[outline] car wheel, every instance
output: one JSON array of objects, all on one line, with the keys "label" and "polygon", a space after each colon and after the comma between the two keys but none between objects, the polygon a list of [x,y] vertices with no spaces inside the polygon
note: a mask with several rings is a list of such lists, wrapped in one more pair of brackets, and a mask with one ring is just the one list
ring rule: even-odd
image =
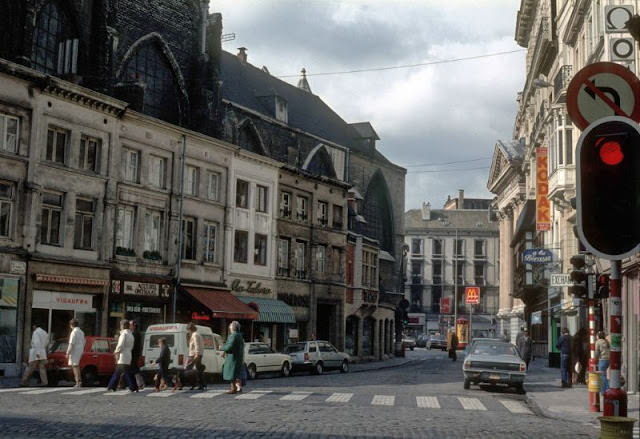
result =
[{"label": "car wheel", "polygon": [[322,374],[324,370],[323,365],[321,362],[317,362],[314,369],[315,374],[320,375]]},{"label": "car wheel", "polygon": [[344,360],[342,363],[340,371],[342,373],[348,373],[349,371],[349,365],[347,360]]},{"label": "car wheel", "polygon": [[288,362],[284,362],[281,369],[281,375],[284,377],[289,377],[291,373],[291,369],[289,364]]},{"label": "car wheel", "polygon": [[86,366],[81,372],[82,382],[84,386],[91,386],[96,383],[95,382],[97,379],[97,371],[94,367],[90,366]]},{"label": "car wheel", "polygon": [[247,368],[247,372],[248,378],[252,380],[256,378],[257,374],[256,365],[254,364],[249,364]]},{"label": "car wheel", "polygon": [[469,379],[465,378],[464,380],[464,384],[463,386],[465,390],[471,389],[470,388],[470,384],[471,384]]}]

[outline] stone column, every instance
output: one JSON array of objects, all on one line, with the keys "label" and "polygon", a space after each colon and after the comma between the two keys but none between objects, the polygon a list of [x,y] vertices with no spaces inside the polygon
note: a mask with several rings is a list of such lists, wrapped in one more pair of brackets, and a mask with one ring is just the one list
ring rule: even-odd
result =
[{"label": "stone column", "polygon": [[514,229],[514,211],[509,209],[504,220],[505,225],[505,229],[504,252],[501,256],[505,272],[505,278],[504,285],[501,284],[501,299],[503,296],[502,291],[504,287],[504,308],[510,310],[513,306],[513,293],[514,271],[513,249],[511,247],[511,242],[513,238]]}]

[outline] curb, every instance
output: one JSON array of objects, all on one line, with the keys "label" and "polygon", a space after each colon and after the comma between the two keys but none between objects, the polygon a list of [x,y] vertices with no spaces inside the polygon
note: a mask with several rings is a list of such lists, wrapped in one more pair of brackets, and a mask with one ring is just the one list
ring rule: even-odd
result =
[{"label": "curb", "polygon": [[400,363],[395,364],[391,365],[382,365],[374,367],[358,370],[351,370],[350,373],[360,373],[364,372],[381,370],[386,369],[405,366],[411,363],[422,361],[423,360],[407,360]]},{"label": "curb", "polygon": [[[574,418],[565,414],[555,414],[545,409],[536,402],[535,397],[531,396],[529,391],[526,391],[526,400],[527,404],[536,415],[549,419],[559,419],[577,424],[583,425],[588,424],[598,426],[597,421],[593,422],[584,422],[584,420]],[[526,383],[525,385],[525,391],[526,389]]]}]

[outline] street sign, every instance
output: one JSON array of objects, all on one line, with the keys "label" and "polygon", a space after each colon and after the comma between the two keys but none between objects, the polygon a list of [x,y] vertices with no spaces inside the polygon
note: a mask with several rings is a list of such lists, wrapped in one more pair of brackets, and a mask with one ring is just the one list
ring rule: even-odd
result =
[{"label": "street sign", "polygon": [[550,283],[551,287],[567,287],[573,285],[573,283],[570,278],[570,274],[551,274]]},{"label": "street sign", "polygon": [[480,304],[480,288],[478,287],[466,287],[465,291],[466,293],[466,304]]},{"label": "street sign", "polygon": [[448,298],[441,298],[440,301],[440,314],[450,314],[451,310],[450,309],[450,298],[446,297]]},{"label": "street sign", "polygon": [[567,89],[567,110],[573,122],[579,129],[583,130],[591,123],[601,118],[609,116],[620,116],[629,118],[640,123],[640,80],[628,69],[618,64],[610,62],[598,62],[600,63],[589,64],[578,72],[571,81]]},{"label": "street sign", "polygon": [[626,22],[633,17],[634,7],[630,3],[629,5],[609,5],[605,6],[605,28],[607,33],[627,32]]},{"label": "street sign", "polygon": [[523,262],[530,264],[544,264],[552,262],[553,258],[553,255],[551,251],[547,249],[542,249],[535,248],[531,249],[525,249],[523,253]]},{"label": "street sign", "polygon": [[531,312],[531,323],[532,325],[537,324],[542,324],[542,311]]}]

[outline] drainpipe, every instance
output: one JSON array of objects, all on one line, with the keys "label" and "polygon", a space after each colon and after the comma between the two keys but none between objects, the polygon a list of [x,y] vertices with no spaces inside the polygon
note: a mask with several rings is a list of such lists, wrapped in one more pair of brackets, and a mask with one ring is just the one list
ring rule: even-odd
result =
[{"label": "drainpipe", "polygon": [[183,235],[182,231],[183,215],[184,185],[185,164],[186,158],[186,135],[182,134],[183,146],[181,160],[181,173],[180,186],[179,209],[178,240],[178,245],[176,263],[176,284],[174,290],[172,306],[172,322],[176,323],[176,310],[177,296],[181,280],[181,263],[182,255]]}]

